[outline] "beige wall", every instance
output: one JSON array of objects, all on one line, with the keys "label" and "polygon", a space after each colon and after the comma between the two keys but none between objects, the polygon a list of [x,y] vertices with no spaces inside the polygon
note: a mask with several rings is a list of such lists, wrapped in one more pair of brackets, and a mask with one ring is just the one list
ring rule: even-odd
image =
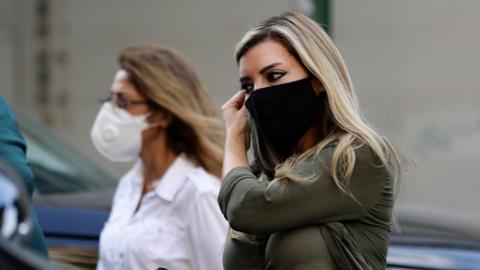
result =
[{"label": "beige wall", "polygon": [[480,174],[478,170],[480,163],[480,68],[480,32],[478,32],[480,1],[418,0],[388,1],[378,0],[350,1],[340,0],[333,3],[333,25],[335,40],[345,58],[369,120],[391,137],[394,141],[416,164],[405,177],[402,198],[403,203],[423,203],[429,206],[452,209],[456,212],[467,212],[480,219],[478,213],[480,202]]}]

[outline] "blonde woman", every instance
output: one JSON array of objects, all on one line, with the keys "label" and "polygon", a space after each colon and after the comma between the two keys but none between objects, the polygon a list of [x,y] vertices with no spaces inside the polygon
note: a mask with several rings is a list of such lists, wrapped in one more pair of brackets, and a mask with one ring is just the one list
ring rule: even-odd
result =
[{"label": "blonde woman", "polygon": [[[224,160],[224,179],[219,196],[220,207],[231,227],[223,255],[224,269],[385,269],[396,181],[399,175],[399,161],[391,144],[362,118],[347,69],[336,47],[320,26],[306,16],[296,13],[288,12],[280,16],[270,18],[246,33],[236,48],[236,57],[239,67],[241,90],[222,106],[226,129],[226,144]],[[249,166],[247,159],[248,133],[256,160]]]},{"label": "blonde woman", "polygon": [[121,179],[115,194],[110,216],[101,234],[98,269],[192,269],[209,270],[222,269],[220,257],[228,226],[220,211],[216,200],[220,184],[224,138],[223,129],[212,102],[192,69],[175,52],[156,46],[135,46],[123,50],[119,56],[120,69],[115,75],[109,96],[101,108],[93,125],[91,133],[92,140],[98,151],[112,161],[138,161]]}]

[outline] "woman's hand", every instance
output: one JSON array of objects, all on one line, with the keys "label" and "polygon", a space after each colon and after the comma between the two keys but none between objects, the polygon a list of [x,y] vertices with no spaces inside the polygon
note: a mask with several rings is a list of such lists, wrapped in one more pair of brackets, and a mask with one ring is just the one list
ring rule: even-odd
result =
[{"label": "woman's hand", "polygon": [[247,111],[244,103],[246,96],[245,91],[241,90],[228,100],[222,107],[222,114],[225,124],[227,136],[234,137],[240,139],[242,139],[237,137],[243,137],[244,140],[247,133],[248,128],[247,121]]},{"label": "woman's hand", "polygon": [[248,162],[246,144],[246,140],[248,128],[247,117],[247,111],[244,103],[246,96],[245,91],[242,90],[237,93],[222,106],[222,115],[225,123],[226,133],[225,156],[224,154],[223,174],[224,176],[232,169],[239,166],[248,166]]}]

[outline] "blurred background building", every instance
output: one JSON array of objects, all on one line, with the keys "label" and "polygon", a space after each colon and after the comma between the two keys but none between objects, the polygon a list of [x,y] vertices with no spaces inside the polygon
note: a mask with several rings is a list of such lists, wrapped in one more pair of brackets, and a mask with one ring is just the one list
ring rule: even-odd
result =
[{"label": "blurred background building", "polygon": [[416,165],[407,167],[400,203],[422,206],[426,209],[442,209],[453,213],[470,215],[479,220],[480,180],[478,169],[480,162],[480,76],[479,72],[480,52],[479,16],[480,0],[409,0],[395,1],[373,0],[354,1],[342,0],[267,0],[260,1],[189,0],[104,0],[100,1],[50,0],[0,0],[0,92],[17,111],[21,111],[40,122],[115,176],[121,176],[131,164],[114,164],[107,161],[96,152],[90,140],[89,131],[99,107],[99,100],[108,93],[113,76],[117,69],[116,56],[119,50],[129,45],[144,43],[158,43],[178,50],[196,70],[219,106],[239,88],[236,65],[233,56],[234,46],[245,31],[267,17],[289,10],[298,10],[315,18],[327,27],[347,62],[362,105],[369,120],[390,138],[406,156],[415,161]]}]

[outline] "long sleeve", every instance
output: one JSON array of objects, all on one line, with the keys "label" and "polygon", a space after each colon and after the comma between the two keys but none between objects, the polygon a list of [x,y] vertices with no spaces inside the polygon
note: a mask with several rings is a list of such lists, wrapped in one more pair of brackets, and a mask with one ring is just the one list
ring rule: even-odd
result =
[{"label": "long sleeve", "polygon": [[375,205],[385,184],[386,174],[385,168],[378,165],[378,161],[368,147],[362,146],[356,150],[356,161],[349,187],[353,197],[338,188],[331,178],[329,167],[333,148],[328,147],[322,150],[317,157],[300,164],[295,168],[297,174],[307,176],[315,174],[315,178],[308,183],[301,183],[290,180],[279,180],[275,179],[270,182],[259,181],[248,167],[238,167],[233,169],[226,175],[219,194],[219,202],[221,210],[233,229],[247,233],[256,234],[270,234],[306,225],[321,224],[330,222],[357,219],[364,217],[369,209]]},{"label": "long sleeve", "polygon": [[190,215],[189,230],[189,235],[192,243],[192,265],[193,269],[204,270],[218,270],[222,269],[222,251],[227,236],[228,225],[221,213],[216,200],[216,194],[210,193],[204,193],[198,195],[196,199]]},{"label": "long sleeve", "polygon": [[[34,187],[34,177],[30,167],[26,159],[26,146],[22,135],[19,130],[12,112],[7,104],[1,96],[0,99],[0,158],[8,163],[19,175],[25,184],[30,196],[32,195]],[[42,255],[48,256],[46,244],[36,216],[32,208],[32,218],[33,228],[29,243],[30,247]]]}]

